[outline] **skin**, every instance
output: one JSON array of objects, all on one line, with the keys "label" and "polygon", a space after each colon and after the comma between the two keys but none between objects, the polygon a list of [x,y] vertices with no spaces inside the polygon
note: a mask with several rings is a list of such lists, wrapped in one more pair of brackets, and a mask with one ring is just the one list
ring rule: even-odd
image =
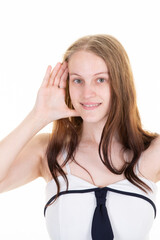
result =
[{"label": "skin", "polygon": [[[91,179],[87,172],[77,166],[74,162],[70,162],[71,173],[76,176],[99,187],[107,186],[107,185],[124,179],[123,175],[116,175],[112,173],[104,166],[99,157],[98,152],[98,147],[102,130],[107,119],[108,112],[110,108],[110,84],[109,80],[108,69],[104,61],[93,53],[84,51],[80,51],[73,54],[69,60],[68,65],[65,61],[63,64],[59,63],[53,68],[48,66],[42,83],[39,89],[34,107],[28,115],[20,125],[4,139],[0,143],[0,192],[7,191],[25,184],[39,177],[43,177],[48,183],[52,178],[47,163],[47,159],[45,155],[46,150],[49,140],[50,134],[46,133],[36,134],[44,127],[55,120],[67,117],[76,116],[82,116],[83,122],[82,137],[75,156],[76,161],[88,170],[93,178]],[[158,136],[151,144],[149,148],[143,152],[140,164],[140,175],[154,182],[160,181],[160,137]],[[131,160],[132,155],[129,151],[123,156],[121,151],[122,147],[116,135],[114,137],[111,149],[111,156],[113,160],[113,164],[117,167],[121,167],[125,160]],[[68,109],[65,103],[65,90],[68,73],[69,73],[69,89],[72,102],[75,110]],[[98,107],[90,110],[85,108],[82,104],[101,103]],[[58,160],[60,164],[65,160],[60,156]],[[62,168],[66,173],[66,167]]]},{"label": "skin", "polygon": [[[108,114],[110,107],[110,101],[111,95],[108,69],[104,61],[99,57],[91,53],[84,51],[79,51],[72,55],[71,59],[70,59],[68,64],[69,74],[69,90],[72,103],[75,109],[79,114],[83,120],[83,129],[82,138],[86,138],[87,135],[88,140],[97,143],[99,143],[101,135],[102,130],[106,122]],[[93,104],[100,103],[100,105],[93,109],[87,109],[81,104],[88,104]]]},{"label": "skin", "polygon": [[[81,141],[76,152],[75,159],[90,172],[93,178],[91,182],[91,180],[87,173],[80,169],[77,165],[72,162],[70,164],[72,174],[80,177],[88,182],[94,183],[94,185],[102,187],[114,182],[124,179],[124,175],[115,175],[105,168],[100,159],[98,153],[98,147],[102,130],[107,119],[108,112],[110,108],[110,87],[108,69],[103,59],[90,52],[80,51],[73,54],[68,62],[69,82],[69,88],[71,100],[74,107],[83,120],[83,128]],[[158,137],[144,153],[143,151],[143,156],[141,160],[140,171],[141,172],[140,176],[145,177],[154,182],[159,181],[159,165],[160,148],[159,139]],[[128,151],[125,156],[121,153],[122,146],[119,142],[117,136],[114,136],[111,149],[111,156],[113,160],[113,164],[117,167],[121,167],[125,160],[130,161],[132,157],[132,153]],[[102,103],[99,107],[92,110],[84,109],[81,103]],[[105,81],[99,81],[101,77]],[[87,162],[83,160],[87,158]],[[103,75],[98,73],[103,72]],[[152,159],[154,154],[154,160]]]},{"label": "skin", "polygon": [[[124,175],[116,175],[110,172],[102,163],[99,157],[98,148],[102,130],[107,119],[107,117],[110,107],[110,100],[111,96],[108,69],[103,59],[90,52],[84,51],[78,51],[72,55],[68,62],[69,84],[69,90],[72,103],[76,112],[83,120],[82,138],[75,155],[76,161],[86,168],[91,173],[92,181],[90,177],[86,172],[77,166],[74,162],[70,162],[71,173],[97,186],[102,187],[107,186],[107,185],[124,179]],[[160,153],[160,137],[153,141],[149,148],[143,152],[140,167],[140,176],[145,177],[154,182],[160,181],[160,163],[159,159]],[[122,146],[118,140],[118,136],[114,136],[111,149],[111,155],[114,165],[119,168],[123,165],[124,161],[130,161],[132,157],[132,153],[128,151],[124,156],[121,151]],[[96,108],[91,110],[85,109],[81,104],[102,103]],[[59,162],[61,163],[65,160],[60,157]],[[63,171],[66,171],[65,166]]]}]

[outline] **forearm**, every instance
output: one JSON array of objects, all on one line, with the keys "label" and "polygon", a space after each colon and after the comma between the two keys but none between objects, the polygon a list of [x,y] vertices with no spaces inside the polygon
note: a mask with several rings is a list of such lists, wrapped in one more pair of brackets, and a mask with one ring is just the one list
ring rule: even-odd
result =
[{"label": "forearm", "polygon": [[20,152],[26,144],[30,141],[32,137],[38,133],[45,125],[36,115],[33,110],[32,110],[20,124],[8,135],[3,139],[0,142],[0,180],[3,180],[9,168]]}]

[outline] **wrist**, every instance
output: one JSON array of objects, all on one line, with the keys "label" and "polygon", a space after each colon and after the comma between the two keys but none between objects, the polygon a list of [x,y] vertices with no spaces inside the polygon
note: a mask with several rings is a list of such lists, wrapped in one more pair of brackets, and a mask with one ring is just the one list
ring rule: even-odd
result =
[{"label": "wrist", "polygon": [[37,112],[34,108],[30,111],[29,116],[32,120],[33,120],[35,124],[41,128],[42,128],[49,124],[49,122],[44,118],[46,117],[42,115],[44,114]]}]

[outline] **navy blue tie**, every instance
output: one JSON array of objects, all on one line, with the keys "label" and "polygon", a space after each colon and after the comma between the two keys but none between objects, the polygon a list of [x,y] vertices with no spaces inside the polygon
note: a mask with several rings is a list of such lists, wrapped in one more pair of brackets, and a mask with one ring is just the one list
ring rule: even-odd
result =
[{"label": "navy blue tie", "polygon": [[108,214],[107,209],[105,204],[106,200],[107,188],[100,188],[95,190],[95,194],[97,202],[97,205],[94,214],[92,224],[92,231],[91,229],[92,239],[95,240],[113,240],[114,237],[111,225]]}]

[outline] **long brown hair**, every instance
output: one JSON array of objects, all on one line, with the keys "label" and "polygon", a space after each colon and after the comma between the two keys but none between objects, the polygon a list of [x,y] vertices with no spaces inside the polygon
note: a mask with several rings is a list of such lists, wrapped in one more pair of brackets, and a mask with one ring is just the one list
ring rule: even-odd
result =
[{"label": "long brown hair", "polygon": [[[102,58],[105,62],[109,71],[109,75],[111,87],[111,108],[106,123],[102,132],[101,139],[99,145],[99,154],[102,162],[113,174],[121,174],[124,172],[125,177],[132,183],[144,191],[151,190],[145,183],[138,178],[134,172],[134,168],[142,152],[148,148],[153,140],[157,137],[156,133],[151,133],[144,130],[142,126],[136,100],[136,94],[131,66],[126,52],[120,42],[110,35],[99,34],[97,35],[91,35],[80,38],[69,47],[64,55],[63,61],[68,61],[73,54],[78,51],[83,50],[91,52]],[[62,168],[67,163],[69,159],[76,162],[74,156],[77,147],[80,139],[82,127],[82,119],[79,117],[72,117],[55,121],[53,125],[53,129],[48,147],[46,152],[50,171],[57,186],[57,198],[60,191],[60,186],[57,174],[58,171],[66,182],[68,191],[68,180],[66,175]],[[112,160],[109,154],[111,146],[111,143],[113,136],[117,132],[124,151],[129,150],[134,154],[130,163],[125,162],[122,168],[118,169],[112,164]],[[69,79],[68,77],[66,92],[66,98],[65,100],[68,107],[73,109],[69,93]],[[67,153],[67,157],[61,167],[56,159],[62,152],[64,149]]]}]

